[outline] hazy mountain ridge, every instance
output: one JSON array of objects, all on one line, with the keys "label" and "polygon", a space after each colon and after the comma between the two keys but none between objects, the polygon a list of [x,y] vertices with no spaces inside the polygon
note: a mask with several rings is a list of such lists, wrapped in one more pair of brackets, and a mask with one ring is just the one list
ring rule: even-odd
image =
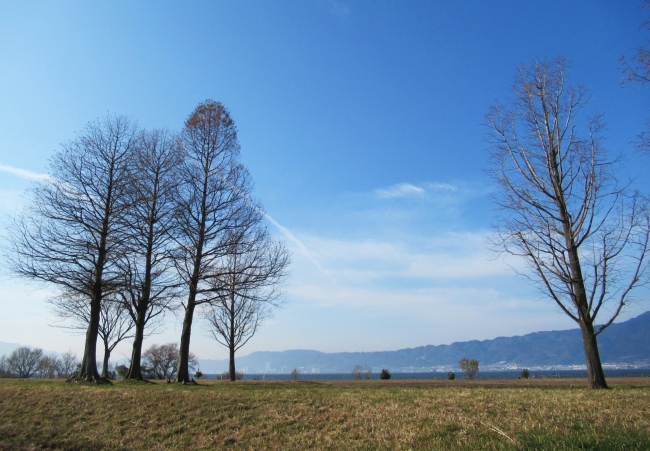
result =
[{"label": "hazy mountain ridge", "polygon": [[[456,368],[459,360],[464,357],[478,359],[482,368],[492,365],[516,365],[521,367],[585,365],[579,328],[569,330],[536,332],[521,336],[499,337],[491,340],[458,342],[447,345],[429,345],[392,351],[327,353],[312,350],[260,351],[237,358],[237,368],[248,373],[289,372],[296,367],[305,372],[333,372],[348,373],[357,365],[369,366],[378,369],[385,368],[419,371],[443,367]],[[650,366],[650,310],[628,321],[613,324],[597,337],[603,364]],[[226,371],[228,367],[228,360],[199,359],[200,369],[205,373],[215,373]],[[0,342],[0,355],[8,355],[21,344]],[[46,350],[46,354],[60,354]],[[271,364],[267,372],[267,362]],[[121,360],[113,362],[125,363]]]},{"label": "hazy mountain ridge", "polygon": [[[495,338],[490,340],[458,342],[447,345],[429,345],[392,351],[326,353],[314,350],[260,351],[236,359],[238,368],[250,373],[277,372],[289,372],[294,368],[301,368],[306,372],[348,372],[357,365],[381,368],[421,370],[447,366],[456,367],[459,360],[464,357],[478,359],[482,367],[499,364],[531,367],[542,366],[584,365],[585,361],[579,329],[537,332],[521,336]],[[602,361],[606,364],[650,366],[650,311],[627,321],[613,324],[597,337]],[[219,372],[227,370],[227,360],[199,360],[202,372]]]}]

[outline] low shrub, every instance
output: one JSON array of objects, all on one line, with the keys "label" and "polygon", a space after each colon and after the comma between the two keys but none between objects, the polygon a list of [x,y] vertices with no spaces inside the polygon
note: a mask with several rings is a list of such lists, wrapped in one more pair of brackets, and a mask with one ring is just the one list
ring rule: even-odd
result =
[{"label": "low shrub", "polygon": [[[216,379],[221,380],[230,380],[230,374],[229,370],[224,372],[217,375]],[[242,372],[236,371],[235,374],[235,380],[243,380],[245,376],[246,375]]]},{"label": "low shrub", "polygon": [[125,365],[121,364],[121,365],[116,366],[115,370],[118,375],[123,378],[127,373],[129,368]]}]

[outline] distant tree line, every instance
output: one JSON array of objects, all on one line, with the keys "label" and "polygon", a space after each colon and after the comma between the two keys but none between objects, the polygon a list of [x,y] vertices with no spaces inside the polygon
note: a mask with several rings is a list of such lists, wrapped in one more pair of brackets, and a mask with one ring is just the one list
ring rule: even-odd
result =
[{"label": "distant tree line", "polygon": [[[12,223],[6,257],[14,274],[58,287],[58,295],[50,300],[55,313],[63,320],[61,326],[85,333],[84,355],[76,376],[87,381],[100,381],[108,376],[110,353],[120,341],[133,338],[133,346],[126,378],[139,379],[153,375],[188,383],[194,358],[190,352],[190,339],[195,312],[202,314],[216,340],[230,349],[230,379],[235,380],[234,352],[246,343],[281,300],[280,285],[285,278],[290,257],[283,243],[270,238],[261,205],[252,198],[252,177],[239,160],[240,151],[235,124],[223,104],[208,100],[193,110],[179,134],[163,130],[143,130],[126,116],[109,116],[89,124],[51,158],[49,176],[30,191],[30,206]],[[155,365],[143,369],[143,339],[158,330],[166,312],[179,311],[184,321],[175,360],[168,360],[164,369]],[[97,370],[96,353],[98,337],[104,345],[104,359],[101,376]]]},{"label": "distant tree line", "polygon": [[46,355],[41,348],[20,347],[14,350],[8,357],[4,355],[0,357],[0,377],[5,378],[13,377],[22,378],[30,378],[34,377],[43,378],[67,378],[77,370],[79,362],[75,354],[68,352],[63,354],[59,357],[54,355]]}]

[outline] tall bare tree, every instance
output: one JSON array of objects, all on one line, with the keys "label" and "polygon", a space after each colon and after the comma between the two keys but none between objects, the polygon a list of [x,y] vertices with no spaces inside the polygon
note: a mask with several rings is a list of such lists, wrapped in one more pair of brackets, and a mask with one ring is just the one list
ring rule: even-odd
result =
[{"label": "tall bare tree", "polygon": [[125,242],[127,249],[119,262],[123,277],[119,293],[125,306],[135,325],[135,331],[130,366],[124,378],[131,379],[143,379],[141,364],[142,345],[145,334],[145,326],[150,325],[164,315],[172,306],[172,302],[178,294],[179,281],[173,268],[172,258],[174,230],[174,216],[178,206],[175,196],[178,184],[177,169],[182,161],[177,136],[163,130],[156,130],[149,132],[143,132],[131,166],[132,182],[129,192],[131,208],[124,217],[124,225],[129,234]]},{"label": "tall bare tree", "polygon": [[222,258],[220,265],[215,267],[210,280],[215,298],[204,311],[204,315],[210,325],[210,333],[217,342],[229,349],[229,372],[231,381],[236,381],[235,358],[236,351],[246,344],[264,320],[272,316],[272,308],[278,306],[281,299],[280,285],[286,276],[286,268],[289,263],[289,255],[282,243],[273,241],[262,223],[263,219],[260,208],[251,204],[248,210],[252,218],[246,218],[245,222],[250,230],[233,230],[227,254]]},{"label": "tall bare tree", "polygon": [[50,178],[37,184],[31,192],[31,204],[22,216],[16,219],[10,231],[10,242],[7,257],[15,274],[54,285],[63,291],[77,293],[88,302],[90,312],[80,376],[88,381],[100,381],[96,363],[96,348],[103,295],[116,281],[118,274],[115,264],[123,243],[120,219],[129,207],[125,196],[129,183],[128,167],[136,142],[137,129],[130,119],[122,116],[110,116],[87,125],[81,134],[67,144],[50,160]]},{"label": "tall bare tree", "polygon": [[[494,243],[503,251],[524,258],[530,271],[526,274],[565,314],[578,323],[581,330],[590,386],[594,388],[606,388],[596,337],[611,324],[628,301],[634,289],[647,282],[645,257],[648,250],[648,213],[640,198],[619,185],[615,173],[617,160],[608,157],[600,138],[601,126],[597,117],[588,121],[583,131],[576,121],[587,99],[585,88],[569,88],[565,82],[565,61],[558,59],[520,68],[513,88],[514,98],[508,107],[497,105],[487,114],[492,148],[492,173],[500,189],[496,200],[501,212],[497,227],[498,237]],[[604,311],[609,316],[597,326],[596,317]]]},{"label": "tall bare tree", "polygon": [[[112,352],[119,343],[133,336],[133,329],[134,325],[125,306],[118,300],[115,293],[105,294],[101,303],[98,330],[98,335],[102,342],[104,351],[101,378],[108,378],[110,356]],[[72,292],[68,292],[56,298],[49,300],[55,314],[65,322],[58,327],[82,332],[86,330],[91,318],[91,307],[85,296]]]},{"label": "tall bare tree", "polygon": [[187,300],[182,305],[184,315],[180,344],[177,377],[177,382],[190,382],[190,377],[188,365],[192,322],[196,307],[211,301],[213,297],[209,280],[212,266],[227,252],[229,231],[234,225],[233,218],[239,217],[239,210],[246,208],[244,197],[251,190],[248,172],[238,163],[239,151],[236,127],[228,111],[221,103],[208,100],[197,107],[187,119],[182,135],[183,162],[180,172],[181,184],[177,195],[180,205],[177,221],[179,236],[177,240],[178,251],[175,256],[176,267],[188,291]]}]

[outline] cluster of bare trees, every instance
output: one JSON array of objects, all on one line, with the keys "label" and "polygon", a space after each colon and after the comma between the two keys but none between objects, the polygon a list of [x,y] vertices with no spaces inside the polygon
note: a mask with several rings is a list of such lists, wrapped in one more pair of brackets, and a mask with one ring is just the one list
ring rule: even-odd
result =
[{"label": "cluster of bare trees", "polygon": [[73,353],[65,353],[60,357],[44,354],[42,349],[25,347],[21,347],[14,350],[8,357],[4,356],[0,357],[0,377],[13,377],[26,378],[37,377],[50,379],[63,377],[66,378],[74,372],[79,363],[79,361]]},{"label": "cluster of bare trees", "polygon": [[[248,171],[240,164],[236,127],[226,108],[218,102],[205,101],[188,118],[182,131],[177,135],[164,130],[142,131],[128,117],[111,116],[89,124],[76,138],[66,144],[51,160],[49,178],[32,188],[30,206],[12,225],[8,258],[15,274],[58,286],[59,295],[50,301],[56,314],[64,320],[64,327],[86,331],[84,355],[78,376],[91,382],[107,376],[108,358],[115,345],[126,338],[133,338],[133,348],[127,378],[142,379],[142,346],[145,335],[157,329],[166,311],[180,310],[184,319],[175,373],[179,382],[190,382],[190,339],[195,310],[199,308],[219,342],[231,348],[231,373],[234,379],[234,352],[254,334],[260,323],[280,301],[278,287],[285,277],[289,256],[284,246],[269,236],[261,206],[251,198],[252,184]],[[104,343],[104,365],[101,377],[97,371],[96,350],[98,336]],[[169,377],[168,367],[162,374]]]},{"label": "cluster of bare trees", "polygon": [[[179,346],[175,342],[162,345],[151,345],[142,355],[142,372],[146,377],[154,379],[170,380],[175,378],[178,367],[179,353]],[[194,369],[198,367],[198,358],[190,351],[188,361],[188,365],[190,369]]]}]

